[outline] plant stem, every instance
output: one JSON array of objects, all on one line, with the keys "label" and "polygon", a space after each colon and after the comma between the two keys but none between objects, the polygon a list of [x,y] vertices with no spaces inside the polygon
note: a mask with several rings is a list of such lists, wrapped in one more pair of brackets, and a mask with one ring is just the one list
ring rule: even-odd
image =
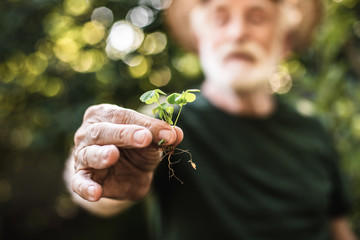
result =
[{"label": "plant stem", "polygon": [[173,126],[175,127],[179,118],[183,105],[181,105],[180,108],[179,112],[175,121],[174,125]]},{"label": "plant stem", "polygon": [[[161,105],[159,97],[155,98],[157,99],[157,102],[158,106],[162,106]],[[166,121],[162,116],[161,118],[161,114],[159,114],[161,119],[166,122]],[[161,112],[163,111],[161,110],[160,110]]]}]

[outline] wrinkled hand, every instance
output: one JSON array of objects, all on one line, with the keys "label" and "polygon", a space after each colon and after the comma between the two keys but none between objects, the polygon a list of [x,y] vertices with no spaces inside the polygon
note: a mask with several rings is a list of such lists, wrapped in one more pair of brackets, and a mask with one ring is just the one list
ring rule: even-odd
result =
[{"label": "wrinkled hand", "polygon": [[82,125],[76,133],[74,138],[75,144],[73,155],[75,163],[75,173],[72,179],[72,189],[83,198],[90,201],[96,201],[103,197],[112,198],[122,200],[138,200],[145,196],[149,190],[155,168],[159,164],[161,157],[161,152],[157,144],[160,140],[165,139],[163,145],[167,146],[171,145],[176,146],[182,141],[183,135],[181,128],[174,128],[168,124],[160,120],[149,117],[132,110],[123,108],[113,105],[104,104],[90,107],[85,113]]}]

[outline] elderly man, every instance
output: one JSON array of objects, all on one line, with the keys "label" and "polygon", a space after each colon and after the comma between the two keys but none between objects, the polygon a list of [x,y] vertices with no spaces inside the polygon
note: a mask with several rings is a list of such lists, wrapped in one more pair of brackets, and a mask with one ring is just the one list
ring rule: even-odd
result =
[{"label": "elderly man", "polygon": [[[284,0],[176,0],[168,11],[168,22],[175,36],[199,54],[205,77],[197,101],[184,109],[178,127],[174,128],[162,121],[154,119],[131,110],[112,105],[91,106],[86,112],[83,123],[75,135],[75,146],[66,171],[66,178],[74,193],[74,199],[85,208],[104,216],[118,213],[135,201],[142,199],[152,188],[152,222],[156,239],[230,239],[323,240],[327,239],[348,240],[355,239],[346,219],[349,206],[337,164],[336,153],[321,125],[316,120],[300,115],[278,96],[273,95],[269,86],[269,77],[278,63],[286,57],[289,51],[303,47],[319,15],[319,2],[315,0],[288,1]],[[181,162],[176,165],[176,174],[186,183],[182,185],[177,181],[168,181],[168,166],[161,163],[160,152],[156,144],[164,138],[164,146],[178,146],[190,150],[198,168],[197,172]]]}]

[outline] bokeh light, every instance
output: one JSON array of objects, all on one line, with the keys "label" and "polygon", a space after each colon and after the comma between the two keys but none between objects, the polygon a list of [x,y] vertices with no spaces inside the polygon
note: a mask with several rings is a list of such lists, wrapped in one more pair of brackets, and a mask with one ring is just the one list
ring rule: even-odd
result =
[{"label": "bokeh light", "polygon": [[57,57],[64,62],[66,62],[68,63],[75,60],[78,57],[79,53],[79,49],[80,47],[78,43],[71,38],[65,37],[57,40],[53,50],[56,56]]},{"label": "bokeh light", "polygon": [[56,77],[49,77],[47,78],[43,78],[41,82],[41,87],[40,91],[44,96],[49,97],[54,97],[60,94],[61,94],[64,89],[64,87],[63,83],[61,79]]},{"label": "bokeh light", "polygon": [[164,51],[166,47],[167,43],[167,38],[165,34],[161,32],[152,32],[154,33],[147,34],[142,45],[139,49],[139,53],[140,52],[145,55],[152,55],[160,53]]},{"label": "bokeh light", "polygon": [[114,20],[113,12],[108,8],[106,7],[101,7],[94,9],[91,16],[91,20],[95,26],[101,25],[99,26],[101,27],[106,27],[104,28],[110,27]]},{"label": "bokeh light", "polygon": [[158,10],[162,10],[168,8],[172,2],[172,0],[140,0],[139,3],[140,4],[145,4],[151,6],[155,9]]},{"label": "bokeh light", "polygon": [[10,137],[10,142],[14,148],[18,149],[22,149],[27,147],[32,143],[33,139],[33,135],[31,131],[28,127],[19,127],[13,130],[12,131]]},{"label": "bokeh light", "polygon": [[70,15],[77,16],[84,14],[88,11],[90,10],[91,5],[91,1],[89,0],[64,0],[64,9],[66,13]]},{"label": "bokeh light", "polygon": [[105,28],[101,25],[99,24],[95,25],[94,22],[87,22],[83,27],[81,33],[81,35],[84,41],[89,44],[92,45],[94,45],[98,43],[104,38],[105,34]]},{"label": "bokeh light", "polygon": [[169,68],[165,66],[166,67],[160,68],[162,69],[152,70],[152,71],[149,77],[149,81],[155,86],[158,87],[162,87],[168,84],[171,79],[171,72]]},{"label": "bokeh light", "polygon": [[129,57],[126,60],[126,62],[129,66],[129,72],[132,77],[137,78],[141,78],[143,77],[149,72],[150,68],[150,64],[149,59],[144,56],[140,55],[138,55]]},{"label": "bokeh light", "polygon": [[121,59],[129,53],[136,50],[142,43],[144,38],[144,34],[142,30],[126,21],[117,21],[112,27],[109,34],[107,41],[106,51],[109,57],[114,60]]},{"label": "bokeh light", "polygon": [[304,115],[308,116],[312,116],[315,112],[314,105],[314,103],[306,99],[299,99],[301,100],[297,101],[296,106],[297,110]]},{"label": "bokeh light", "polygon": [[271,88],[274,93],[283,94],[288,93],[292,86],[292,78],[287,69],[288,68],[282,67],[284,66],[279,66],[278,70],[270,77],[269,81]]},{"label": "bokeh light", "polygon": [[27,57],[26,61],[26,65],[29,73],[36,75],[42,74],[46,69],[48,65],[48,61],[47,56],[39,52],[36,53],[32,54],[31,54]]},{"label": "bokeh light", "polygon": [[178,56],[174,57],[172,63],[175,68],[184,75],[188,77],[194,77],[199,75],[201,71],[199,60],[197,56],[191,53],[185,53]]},{"label": "bokeh light", "polygon": [[126,20],[130,22],[136,26],[140,28],[146,27],[147,26],[152,23],[154,19],[154,15],[152,10],[149,7],[145,6],[137,6],[129,11],[126,17]]}]

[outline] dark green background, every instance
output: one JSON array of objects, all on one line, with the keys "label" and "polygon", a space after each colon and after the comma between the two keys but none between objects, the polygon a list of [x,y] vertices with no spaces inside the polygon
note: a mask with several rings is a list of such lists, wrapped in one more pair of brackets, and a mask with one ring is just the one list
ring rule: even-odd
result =
[{"label": "dark green background", "polygon": [[[128,0],[109,0],[88,1],[90,7],[80,15],[68,13],[64,0],[0,0],[0,201],[0,239],[86,239],[146,239],[147,231],[143,204],[139,204],[122,215],[108,219],[97,218],[80,209],[72,203],[62,180],[63,166],[72,145],[73,135],[81,123],[82,116],[87,107],[93,104],[108,102],[132,108],[140,107],[139,96],[145,91],[156,87],[148,81],[154,69],[170,69],[172,78],[167,85],[161,87],[165,92],[180,91],[201,82],[202,73],[183,70],[176,66],[176,62],[195,57],[174,45],[169,38],[166,49],[160,53],[144,56],[150,66],[142,76],[134,78],[129,71],[129,66],[121,60],[111,60],[106,58],[104,51],[106,44],[106,35],[100,43],[92,44],[81,43],[78,47],[80,51],[96,50],[102,53],[106,60],[97,68],[78,72],[73,62],[61,62],[54,50],[59,40],[71,32],[76,35],[90,19],[93,9],[104,5],[114,12],[114,22],[125,18],[128,10],[136,6],[138,1]],[[342,166],[350,183],[349,188],[354,200],[354,209],[350,217],[356,231],[360,233],[360,146],[360,0],[343,0],[341,1],[327,1],[327,11],[322,27],[318,30],[314,43],[310,49],[300,55],[294,56],[288,63],[284,63],[292,77],[292,87],[287,94],[294,104],[304,111],[320,117],[333,136],[342,159]],[[162,15],[158,13],[153,23],[143,29],[146,34],[156,31],[163,31]],[[31,72],[30,65],[34,56],[41,56],[37,66],[43,66],[39,72]],[[100,81],[97,77],[99,72],[105,75],[109,81]],[[142,55],[142,51],[134,51],[131,55]],[[57,34],[50,33],[56,28],[60,29]]]}]

